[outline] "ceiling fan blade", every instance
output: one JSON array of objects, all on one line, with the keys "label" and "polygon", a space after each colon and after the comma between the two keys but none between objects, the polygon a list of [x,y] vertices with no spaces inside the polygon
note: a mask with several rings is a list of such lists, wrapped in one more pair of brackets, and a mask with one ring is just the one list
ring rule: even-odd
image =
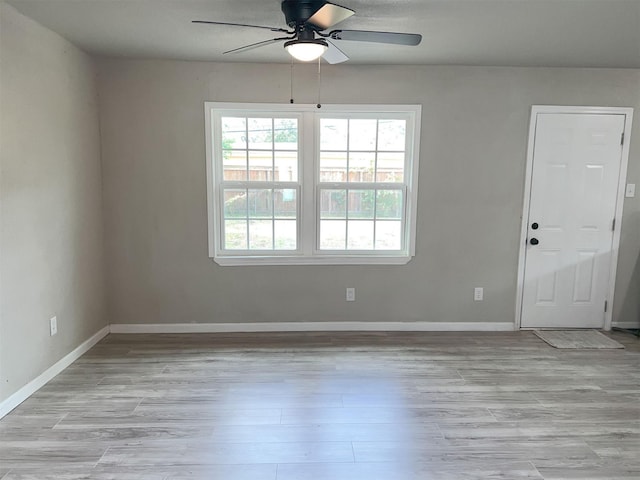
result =
[{"label": "ceiling fan blade", "polygon": [[307,23],[320,28],[322,30],[329,28],[353,15],[356,11],[328,2],[327,2],[314,13],[306,22]]},{"label": "ceiling fan blade", "polygon": [[329,64],[336,64],[344,62],[350,59],[349,57],[333,43],[327,40],[328,48],[322,56]]},{"label": "ceiling fan blade", "polygon": [[329,33],[328,37],[335,40],[342,40],[368,42],[414,46],[420,44],[423,35],[415,34],[392,32],[371,31],[353,30],[334,30]]},{"label": "ceiling fan blade", "polygon": [[296,37],[282,37],[280,38],[276,38],[254,43],[223,52],[223,54],[238,53],[250,50],[271,44],[279,41],[290,40]]},{"label": "ceiling fan blade", "polygon": [[276,32],[283,32],[288,34],[295,33],[293,32],[282,28],[274,27],[264,26],[244,24],[224,22],[213,21],[193,20],[192,23],[203,24],[221,25],[234,26],[246,27],[255,28],[265,29]]}]

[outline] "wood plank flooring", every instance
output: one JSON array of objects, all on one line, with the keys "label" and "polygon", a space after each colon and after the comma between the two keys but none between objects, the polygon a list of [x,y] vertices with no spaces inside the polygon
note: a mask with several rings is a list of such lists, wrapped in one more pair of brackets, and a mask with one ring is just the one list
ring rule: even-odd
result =
[{"label": "wood plank flooring", "polygon": [[0,422],[0,480],[75,480],[84,479],[153,480],[184,479],[264,480],[593,479],[640,479],[640,339],[618,332],[611,335],[627,347],[623,350],[555,350],[529,332],[508,333],[401,333],[141,335],[110,335]]}]

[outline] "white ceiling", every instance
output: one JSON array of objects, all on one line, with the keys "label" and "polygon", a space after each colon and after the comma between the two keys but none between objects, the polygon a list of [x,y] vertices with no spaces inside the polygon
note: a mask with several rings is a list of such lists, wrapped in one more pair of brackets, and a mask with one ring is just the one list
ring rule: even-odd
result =
[{"label": "white ceiling", "polygon": [[[434,64],[467,65],[603,67],[640,68],[640,0],[335,0],[334,2],[356,10],[356,15],[338,25],[345,29],[397,31],[423,34],[423,41],[418,47],[392,46],[343,41],[336,44],[351,57],[350,63],[369,64]],[[279,43],[242,53],[222,56],[222,52],[242,45],[273,38],[272,32],[258,29],[191,24],[194,19],[286,27],[279,0],[5,0],[22,13],[63,36],[87,52],[100,55],[214,61],[255,62],[289,62],[289,57]]]}]

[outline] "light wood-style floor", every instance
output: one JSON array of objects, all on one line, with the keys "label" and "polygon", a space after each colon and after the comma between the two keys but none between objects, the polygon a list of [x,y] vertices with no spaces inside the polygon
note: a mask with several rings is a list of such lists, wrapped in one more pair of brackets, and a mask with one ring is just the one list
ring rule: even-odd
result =
[{"label": "light wood-style floor", "polygon": [[111,335],[0,422],[0,478],[4,480],[31,479],[163,480],[168,479],[272,480],[585,479],[640,479],[640,339],[619,332],[612,336],[627,346],[624,350],[555,350],[529,332],[509,333],[477,333],[141,335]]}]

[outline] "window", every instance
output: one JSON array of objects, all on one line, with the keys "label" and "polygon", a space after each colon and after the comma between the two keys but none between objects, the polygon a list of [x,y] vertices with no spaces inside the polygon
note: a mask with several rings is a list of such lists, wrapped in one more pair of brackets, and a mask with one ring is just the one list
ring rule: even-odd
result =
[{"label": "window", "polygon": [[320,110],[313,105],[229,104],[206,102],[206,126],[210,256],[221,265],[296,264],[400,264],[408,262],[414,254],[415,236],[420,106],[357,106],[323,105]]}]

